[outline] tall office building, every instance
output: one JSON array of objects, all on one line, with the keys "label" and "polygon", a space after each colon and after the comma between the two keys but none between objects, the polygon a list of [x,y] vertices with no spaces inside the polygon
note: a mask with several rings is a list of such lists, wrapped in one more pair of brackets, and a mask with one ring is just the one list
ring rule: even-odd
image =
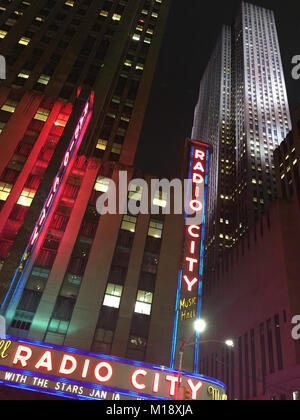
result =
[{"label": "tall office building", "polygon": [[226,248],[231,248],[245,233],[276,197],[275,171],[273,157],[273,152],[291,129],[291,123],[283,70],[274,14],[272,11],[242,1],[240,10],[233,26],[223,28],[220,38],[201,81],[199,102],[196,109],[192,137],[210,142],[214,148],[214,155],[211,173],[210,204],[208,234],[206,243],[207,251],[207,265],[213,265]]},{"label": "tall office building", "polygon": [[[2,152],[0,159],[0,249],[1,269],[0,276],[2,312],[6,318],[8,335],[86,351],[168,366],[170,362],[178,273],[182,248],[184,216],[142,215],[121,214],[101,216],[96,212],[96,200],[108,190],[107,178],[119,181],[119,171],[127,171],[128,183],[136,174],[150,182],[151,177],[135,172],[133,164],[170,5],[170,0],[94,0],[25,2],[16,0],[0,3],[0,52],[7,61],[7,78],[0,86],[0,119]],[[153,200],[160,209],[165,203],[160,191],[156,191]],[[134,189],[128,196],[135,194],[137,202],[142,198]]]},{"label": "tall office building", "polygon": [[[217,343],[203,344],[200,358],[200,371],[227,382],[230,399],[291,399],[293,392],[299,391],[299,341],[292,338],[291,320],[299,311],[298,260],[296,254],[299,243],[299,153],[299,124],[297,120],[291,133],[291,121],[274,15],[272,11],[243,2],[233,27],[223,27],[220,38],[201,82],[199,102],[195,112],[193,138],[211,142],[215,152],[210,174],[210,218],[208,214],[202,315],[209,326],[202,340],[213,340]],[[233,339],[236,346],[230,350],[220,343],[227,338]]]},{"label": "tall office building", "polygon": [[230,27],[223,26],[221,34],[201,81],[199,97],[195,112],[195,117],[192,138],[205,141],[211,145],[213,152],[211,156],[207,219],[206,238],[206,258],[211,265],[218,262],[218,253],[209,251],[230,246],[233,226],[232,213],[232,185],[235,172],[235,147],[232,116],[232,89],[233,77],[231,72],[232,60],[231,33]]}]

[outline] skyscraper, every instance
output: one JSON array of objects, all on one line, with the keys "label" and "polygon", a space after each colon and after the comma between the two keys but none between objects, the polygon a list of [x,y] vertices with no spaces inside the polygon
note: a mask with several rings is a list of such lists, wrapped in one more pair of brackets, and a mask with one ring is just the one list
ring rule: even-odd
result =
[{"label": "skyscraper", "polygon": [[[291,399],[293,391],[299,390],[299,340],[292,339],[291,320],[299,311],[298,265],[295,253],[299,243],[298,216],[299,179],[298,166],[299,158],[297,152],[299,139],[298,120],[291,134],[291,121],[274,14],[269,10],[243,2],[233,26],[224,28],[201,82],[199,102],[195,112],[193,138],[211,143],[215,153],[212,157],[208,222],[206,244],[203,302],[203,316],[212,327],[203,337],[204,341],[215,340],[217,344],[208,343],[202,346],[200,361],[200,371],[226,381],[231,399]],[[229,349],[217,342],[230,337],[235,341],[235,348]]]},{"label": "skyscraper", "polygon": [[[1,268],[0,277],[2,312],[7,318],[7,330],[10,335],[79,349],[167,366],[170,360],[179,263],[182,250],[183,216],[143,215],[120,214],[101,216],[96,212],[96,201],[108,188],[106,177],[118,181],[120,170],[127,171],[128,183],[136,174],[133,163],[171,1],[156,0],[54,1],[31,2],[11,1],[0,6],[1,53],[7,60],[7,78],[0,87],[0,119],[2,151],[0,161],[0,195],[1,207],[0,248]],[[164,201],[157,190],[154,199],[159,208],[164,206]],[[165,278],[176,279],[174,283],[166,282]],[[150,182],[150,176],[138,174]]]},{"label": "skyscraper", "polygon": [[218,255],[235,244],[253,224],[260,214],[267,210],[270,204],[276,197],[275,171],[273,157],[273,151],[284,139],[291,128],[291,122],[275,19],[273,11],[262,8],[243,1],[233,27],[223,27],[220,38],[201,81],[199,102],[196,109],[192,137],[210,142],[214,148],[209,205],[208,237],[206,242],[207,252],[207,265],[212,265],[218,260]]}]

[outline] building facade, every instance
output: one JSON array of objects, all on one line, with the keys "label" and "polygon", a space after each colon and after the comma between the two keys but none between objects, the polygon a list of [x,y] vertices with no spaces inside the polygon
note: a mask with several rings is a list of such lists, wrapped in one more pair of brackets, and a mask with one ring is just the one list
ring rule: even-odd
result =
[{"label": "building facade", "polygon": [[214,273],[207,280],[209,284],[205,291],[203,300],[204,306],[203,315],[211,326],[207,334],[208,339],[222,340],[231,337],[235,342],[235,349],[230,349],[217,345],[203,345],[200,369],[204,374],[211,374],[228,384],[230,399],[292,399],[293,393],[300,390],[299,340],[293,338],[292,331],[295,326],[292,321],[299,312],[299,260],[297,256],[299,235],[299,112],[293,130],[275,151],[274,158],[277,183],[278,199],[273,203],[268,211],[227,255]]},{"label": "building facade", "polygon": [[[128,184],[135,177],[143,178],[150,183],[151,176],[135,173],[133,163],[170,5],[170,1],[150,0],[82,1],[6,2],[0,9],[1,54],[7,59],[7,79],[1,84],[0,93],[1,142],[5,145],[1,158],[1,211],[0,246],[1,270],[0,274],[2,309],[7,317],[7,330],[10,335],[34,340],[168,366],[170,359],[179,264],[182,250],[183,215],[141,215],[121,214],[100,216],[96,210],[97,199],[108,190],[107,178],[119,182],[119,171],[126,171]],[[73,133],[90,90],[94,91],[92,116],[77,154],[69,164],[65,178],[47,221],[39,219],[53,184]],[[29,265],[26,251],[38,220],[44,225]],[[158,189],[152,198],[159,210],[166,205]],[[127,198],[135,194],[138,203],[142,192],[134,189]]]}]

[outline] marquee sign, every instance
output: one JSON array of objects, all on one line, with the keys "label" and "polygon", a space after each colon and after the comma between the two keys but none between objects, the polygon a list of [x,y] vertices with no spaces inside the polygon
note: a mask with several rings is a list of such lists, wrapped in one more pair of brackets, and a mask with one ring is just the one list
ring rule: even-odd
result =
[{"label": "marquee sign", "polygon": [[[19,266],[11,283],[11,285],[1,307],[7,311],[7,307],[12,303],[16,295],[22,290],[22,286],[25,282],[24,275],[25,270],[32,255],[39,237],[44,228],[46,222],[60,190],[63,184],[68,169],[74,160],[87,128],[92,114],[93,102],[94,95],[92,92],[84,106],[83,110],[72,136],[56,176],[53,181],[53,184],[33,231],[29,242],[20,262]],[[7,302],[9,298],[11,302]]]},{"label": "marquee sign", "polygon": [[11,337],[0,341],[0,384],[74,399],[131,400],[137,399],[166,400],[172,400],[178,397],[178,384],[189,391],[192,400],[212,400],[212,390],[224,400],[226,392],[225,385],[218,381],[210,379],[200,375],[184,374],[180,375],[177,371],[162,367],[154,366],[104,355],[99,355],[83,351]]},{"label": "marquee sign", "polygon": [[[200,318],[201,310],[202,288],[203,262],[206,209],[210,150],[210,145],[189,140],[189,169],[188,178],[190,183],[188,193],[186,199],[186,220],[184,236],[184,255],[181,269],[179,275],[173,343],[171,362],[171,367],[174,367],[179,350],[180,345],[187,340],[193,331],[193,326],[195,321]],[[195,345],[194,358],[193,364],[194,372],[198,372],[199,345]],[[198,341],[199,336],[195,335],[194,342]]]}]

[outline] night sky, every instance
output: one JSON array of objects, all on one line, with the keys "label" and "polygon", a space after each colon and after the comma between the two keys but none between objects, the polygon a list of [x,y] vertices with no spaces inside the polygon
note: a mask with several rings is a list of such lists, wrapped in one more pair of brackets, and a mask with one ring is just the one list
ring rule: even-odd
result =
[{"label": "night sky", "polygon": [[[180,158],[180,146],[186,137],[190,137],[193,123],[194,108],[197,102],[200,81],[221,30],[222,23],[232,25],[240,4],[240,0],[172,0],[172,6],[165,36],[160,55],[148,108],[145,119],[135,163],[136,167],[148,173],[156,174],[160,176],[176,176],[177,163]],[[296,104],[300,104],[300,80],[293,80],[291,75],[292,67],[291,61],[293,56],[300,55],[300,0],[250,0],[251,3],[274,10],[275,14],[291,110],[295,109]]]}]

